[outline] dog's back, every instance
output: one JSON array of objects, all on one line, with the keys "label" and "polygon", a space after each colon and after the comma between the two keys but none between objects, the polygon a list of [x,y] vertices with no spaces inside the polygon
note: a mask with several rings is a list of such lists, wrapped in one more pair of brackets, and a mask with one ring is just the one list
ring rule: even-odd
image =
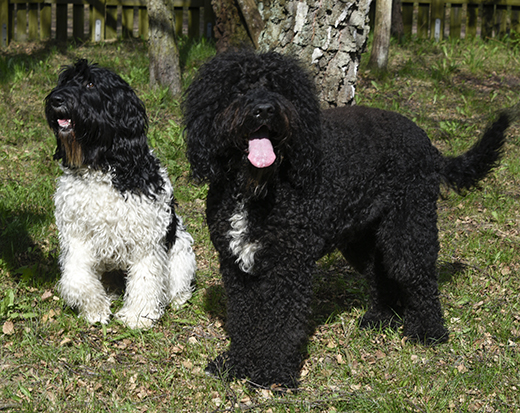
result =
[{"label": "dog's back", "polygon": [[499,161],[506,136],[505,132],[513,118],[512,112],[504,112],[499,115],[496,121],[489,125],[485,132],[469,151],[455,157],[444,157],[432,144],[426,133],[413,122],[398,113],[360,106],[354,106],[330,109],[323,112],[324,122],[328,131],[323,143],[324,156],[342,156],[349,160],[349,174],[359,161],[365,175],[369,169],[380,171],[389,170],[388,178],[397,175],[389,171],[399,169],[399,176],[404,177],[407,171],[424,176],[435,173],[439,182],[443,181],[455,190],[470,189],[487,176]]}]

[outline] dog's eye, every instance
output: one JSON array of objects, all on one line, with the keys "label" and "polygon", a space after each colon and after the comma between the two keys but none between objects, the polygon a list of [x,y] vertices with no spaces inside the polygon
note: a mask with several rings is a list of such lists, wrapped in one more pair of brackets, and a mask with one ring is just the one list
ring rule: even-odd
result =
[{"label": "dog's eye", "polygon": [[94,84],[92,82],[88,82],[86,85],[87,90],[88,89],[90,89],[94,88]]}]

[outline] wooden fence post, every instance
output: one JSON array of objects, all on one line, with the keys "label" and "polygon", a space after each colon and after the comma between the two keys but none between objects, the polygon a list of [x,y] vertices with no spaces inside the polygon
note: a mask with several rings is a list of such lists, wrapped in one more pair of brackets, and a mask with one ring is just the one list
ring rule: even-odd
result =
[{"label": "wooden fence post", "polygon": [[112,39],[117,39],[117,23],[118,5],[110,5],[106,4],[106,13],[105,36],[105,40]]},{"label": "wooden fence post", "polygon": [[211,0],[205,0],[204,3],[204,19],[205,25],[204,30],[204,34],[208,39],[213,38],[214,32],[215,19],[215,15],[211,4]]},{"label": "wooden fence post", "polygon": [[403,29],[405,37],[406,36],[411,36],[412,32],[413,24],[414,4],[412,3],[402,3],[401,10],[402,8]]},{"label": "wooden fence post", "polygon": [[444,0],[432,0],[431,7],[432,8],[431,12],[430,33],[430,37],[438,41],[443,39],[444,31],[444,21],[445,17],[444,4]]},{"label": "wooden fence post", "polygon": [[139,16],[139,37],[145,40],[148,40],[149,34],[149,23],[148,12],[147,7],[142,7],[142,5],[139,9],[138,18]]},{"label": "wooden fence post", "polygon": [[84,22],[85,6],[82,4],[73,4],[73,38],[76,39],[83,40],[85,36],[84,33]]},{"label": "wooden fence post", "polygon": [[418,8],[417,34],[419,38],[427,38],[428,33],[428,29],[430,4],[426,3],[419,3]]},{"label": "wooden fence post", "polygon": [[105,0],[91,0],[90,3],[90,23],[91,41],[96,42],[103,41],[105,38]]},{"label": "wooden fence post", "polygon": [[10,34],[9,27],[9,9],[8,0],[0,0],[0,47],[7,47],[10,41],[9,34]]},{"label": "wooden fence post", "polygon": [[28,40],[30,41],[34,41],[39,39],[38,26],[38,13],[39,15],[38,3],[29,3],[29,17],[28,36]]},{"label": "wooden fence post", "polygon": [[520,34],[520,7],[514,6],[512,6],[511,17],[511,31],[517,34]]},{"label": "wooden fence post", "polygon": [[496,10],[496,24],[495,37],[499,37],[504,36],[508,34],[508,14],[510,16],[511,6],[497,5]]},{"label": "wooden fence post", "polygon": [[174,11],[175,25],[175,35],[178,36],[182,36],[183,25],[183,21],[184,7],[182,6],[180,7],[175,7]]},{"label": "wooden fence post", "polygon": [[450,17],[449,38],[459,39],[461,38],[462,20],[462,4],[455,4],[451,3]]},{"label": "wooden fence post", "polygon": [[132,7],[123,7],[122,14],[122,37],[125,38],[131,38],[133,37],[134,15],[134,8]]},{"label": "wooden fence post", "polygon": [[466,34],[466,38],[475,38],[477,33],[477,28],[478,20],[477,20],[479,9],[479,5],[475,3],[468,3],[467,8],[467,19]]},{"label": "wooden fence post", "polygon": [[22,42],[27,41],[27,35],[26,31],[27,21],[27,9],[25,3],[17,4],[16,13],[17,24],[16,31],[16,40]]},{"label": "wooden fence post", "polygon": [[40,40],[45,40],[50,39],[51,35],[51,26],[52,22],[51,3],[40,3]]}]

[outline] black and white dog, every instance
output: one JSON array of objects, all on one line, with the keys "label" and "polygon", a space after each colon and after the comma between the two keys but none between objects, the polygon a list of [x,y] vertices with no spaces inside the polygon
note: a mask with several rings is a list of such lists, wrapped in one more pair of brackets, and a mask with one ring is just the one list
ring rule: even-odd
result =
[{"label": "black and white dog", "polygon": [[111,298],[102,284],[102,276],[106,271],[123,270],[126,274],[126,288],[123,306],[116,315],[123,323],[132,328],[148,328],[163,315],[165,307],[171,303],[178,306],[190,298],[196,269],[195,256],[191,247],[193,240],[184,227],[181,218],[175,214],[173,188],[166,171],[149,149],[146,135],[148,120],[143,104],[132,89],[121,77],[106,69],[90,64],[85,60],[80,60],[60,73],[58,84],[46,98],[45,112],[47,120],[57,139],[57,148],[53,158],[62,162],[63,175],[59,178],[55,198],[55,214],[61,248],[60,261],[62,273],[59,285],[63,299],[91,323],[107,323],[111,315]]}]

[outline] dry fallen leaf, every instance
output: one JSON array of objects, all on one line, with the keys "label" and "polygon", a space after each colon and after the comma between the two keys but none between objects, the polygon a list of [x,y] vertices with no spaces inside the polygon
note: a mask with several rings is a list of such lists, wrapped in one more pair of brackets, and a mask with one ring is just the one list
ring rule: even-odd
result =
[{"label": "dry fallen leaf", "polygon": [[466,373],[468,370],[466,366],[462,363],[457,366],[457,369],[460,374],[461,373]]},{"label": "dry fallen leaf", "polygon": [[511,271],[509,266],[504,266],[501,270],[501,274],[504,275],[508,275],[512,272]]},{"label": "dry fallen leaf", "polygon": [[8,320],[3,325],[3,333],[6,335],[13,335],[14,333],[14,325],[12,321]]},{"label": "dry fallen leaf", "polygon": [[345,362],[343,359],[343,358],[341,354],[337,354],[339,355],[336,355],[336,359],[337,363],[341,365],[346,363]]},{"label": "dry fallen leaf", "polygon": [[70,338],[66,337],[60,342],[60,344],[58,345],[63,346],[68,345],[72,343],[72,340]]},{"label": "dry fallen leaf", "polygon": [[44,301],[54,296],[53,295],[53,294],[51,290],[47,290],[42,294],[41,299],[43,301]]}]

